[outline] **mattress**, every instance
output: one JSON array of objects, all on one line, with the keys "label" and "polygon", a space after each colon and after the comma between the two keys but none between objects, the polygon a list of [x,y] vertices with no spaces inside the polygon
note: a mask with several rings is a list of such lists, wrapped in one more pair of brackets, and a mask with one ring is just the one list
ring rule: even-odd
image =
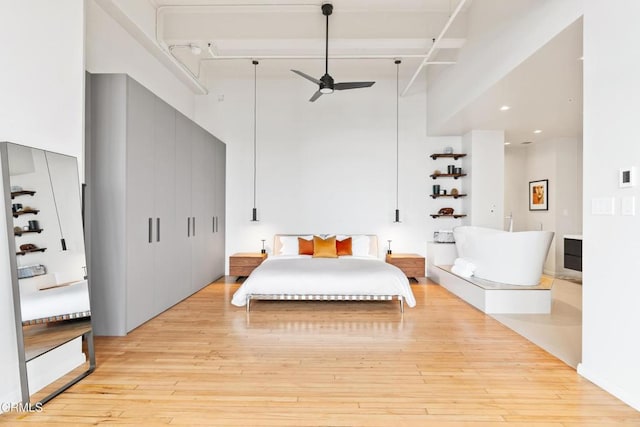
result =
[{"label": "mattress", "polygon": [[402,296],[408,306],[414,307],[416,302],[407,278],[401,270],[374,257],[314,258],[310,256],[274,256],[267,259],[255,269],[235,293],[232,299],[232,305],[244,306],[249,295],[339,295],[358,296],[365,295],[380,296],[385,295]]}]

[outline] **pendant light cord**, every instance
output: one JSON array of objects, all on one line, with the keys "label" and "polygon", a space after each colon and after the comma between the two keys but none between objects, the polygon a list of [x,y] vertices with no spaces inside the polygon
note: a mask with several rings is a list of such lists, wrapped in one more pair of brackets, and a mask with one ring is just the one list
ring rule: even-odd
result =
[{"label": "pendant light cord", "polygon": [[44,153],[46,166],[51,190],[56,214],[57,221],[58,223],[63,250],[66,250],[66,245],[61,225],[60,216],[54,189],[53,186],[48,159],[46,150]]},{"label": "pendant light cord", "polygon": [[256,197],[257,175],[257,113],[257,66],[259,62],[255,60],[253,61],[254,69],[254,112],[253,133],[253,209],[256,210]]},{"label": "pendant light cord", "polygon": [[396,210],[400,209],[399,208],[399,66],[401,62],[400,60],[396,60],[395,62],[397,70],[396,71],[396,134]]}]

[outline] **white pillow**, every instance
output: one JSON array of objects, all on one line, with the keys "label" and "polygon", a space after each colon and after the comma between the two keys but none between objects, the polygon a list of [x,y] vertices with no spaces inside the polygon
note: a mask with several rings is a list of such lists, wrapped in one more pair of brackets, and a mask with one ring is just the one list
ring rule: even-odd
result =
[{"label": "white pillow", "polygon": [[370,256],[370,240],[369,236],[363,235],[353,235],[352,238],[352,256]]},{"label": "white pillow", "polygon": [[297,236],[281,236],[279,237],[281,245],[280,251],[278,255],[298,255],[299,249],[298,240]]}]

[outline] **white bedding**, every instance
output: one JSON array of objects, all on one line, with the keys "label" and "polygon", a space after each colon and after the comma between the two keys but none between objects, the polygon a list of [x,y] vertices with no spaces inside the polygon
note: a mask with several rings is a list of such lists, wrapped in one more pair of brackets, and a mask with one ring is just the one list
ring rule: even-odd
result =
[{"label": "white bedding", "polygon": [[402,295],[409,306],[414,307],[416,303],[407,278],[401,270],[376,258],[360,257],[316,258],[309,256],[274,256],[266,259],[245,281],[232,297],[232,305],[245,306],[247,295],[259,294],[264,295]]},{"label": "white bedding", "polygon": [[86,317],[90,315],[90,308],[88,286],[87,280],[83,280],[69,285],[56,287],[48,289],[29,292],[25,292],[21,294],[21,306],[22,322],[53,318],[59,316],[73,315],[73,317],[83,317],[78,315],[84,313]]}]

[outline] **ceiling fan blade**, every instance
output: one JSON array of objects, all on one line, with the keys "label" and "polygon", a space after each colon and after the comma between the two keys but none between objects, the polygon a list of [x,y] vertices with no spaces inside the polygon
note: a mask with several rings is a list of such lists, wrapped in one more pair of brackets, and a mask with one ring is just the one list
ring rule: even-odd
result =
[{"label": "ceiling fan blade", "polygon": [[293,68],[291,71],[314,83],[319,85],[321,83],[320,80],[317,79],[310,76],[303,72],[297,70],[293,70]]},{"label": "ceiling fan blade", "polygon": [[334,84],[334,90],[343,90],[360,88],[371,87],[376,82],[345,82],[341,83],[338,83]]},{"label": "ceiling fan blade", "polygon": [[317,100],[323,93],[319,90],[314,93],[314,94],[309,100],[309,102],[313,102]]}]

